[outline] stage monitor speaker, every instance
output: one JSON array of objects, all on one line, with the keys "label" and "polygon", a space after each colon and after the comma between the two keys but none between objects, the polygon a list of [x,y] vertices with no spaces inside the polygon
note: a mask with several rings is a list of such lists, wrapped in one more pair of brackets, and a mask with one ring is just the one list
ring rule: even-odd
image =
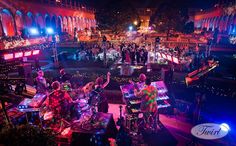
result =
[{"label": "stage monitor speaker", "polygon": [[30,63],[24,63],[22,64],[17,66],[18,68],[18,73],[19,77],[26,78],[26,84],[33,86],[32,85],[34,84],[32,74],[32,68]]}]

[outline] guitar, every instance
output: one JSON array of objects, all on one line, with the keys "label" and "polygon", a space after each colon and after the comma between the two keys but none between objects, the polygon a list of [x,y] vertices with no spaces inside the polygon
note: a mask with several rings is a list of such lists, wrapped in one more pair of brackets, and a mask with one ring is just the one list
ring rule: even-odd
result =
[{"label": "guitar", "polygon": [[122,105],[119,106],[120,110],[120,118],[119,116],[118,120],[116,124],[119,126],[123,126],[124,122],[124,117],[122,115],[122,107],[123,109]]}]

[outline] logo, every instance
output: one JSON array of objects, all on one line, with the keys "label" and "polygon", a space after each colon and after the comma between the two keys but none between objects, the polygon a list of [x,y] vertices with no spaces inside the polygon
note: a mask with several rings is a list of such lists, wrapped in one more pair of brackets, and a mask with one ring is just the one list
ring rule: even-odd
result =
[{"label": "logo", "polygon": [[202,139],[211,140],[215,139],[219,139],[227,135],[229,130],[229,127],[224,124],[207,123],[203,123],[205,124],[201,124],[194,126],[191,130],[191,134],[198,138]]}]

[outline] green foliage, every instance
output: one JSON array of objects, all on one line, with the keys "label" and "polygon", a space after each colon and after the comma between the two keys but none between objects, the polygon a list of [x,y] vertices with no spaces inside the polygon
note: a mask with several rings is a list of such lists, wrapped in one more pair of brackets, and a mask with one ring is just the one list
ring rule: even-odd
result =
[{"label": "green foliage", "polygon": [[151,24],[155,27],[157,31],[161,32],[165,32],[168,34],[169,34],[171,30],[181,32],[183,31],[185,23],[186,22],[188,18],[186,14],[187,13],[182,13],[184,12],[178,5],[174,5],[173,3],[172,3],[165,2],[161,3],[154,14],[151,18]]},{"label": "green foliage", "polygon": [[52,133],[52,131],[43,129],[43,128],[37,126],[27,125],[20,125],[22,126],[18,126],[15,128],[4,128],[0,133],[0,144],[4,144],[6,146],[54,146],[56,145],[54,137]]},{"label": "green foliage", "polygon": [[132,24],[135,20],[139,21],[139,19],[138,15],[136,11],[128,1],[124,0],[113,0],[108,3],[102,8],[98,8],[96,12],[96,21],[97,19],[99,29],[104,30],[110,30],[117,33],[127,30],[128,26]]}]

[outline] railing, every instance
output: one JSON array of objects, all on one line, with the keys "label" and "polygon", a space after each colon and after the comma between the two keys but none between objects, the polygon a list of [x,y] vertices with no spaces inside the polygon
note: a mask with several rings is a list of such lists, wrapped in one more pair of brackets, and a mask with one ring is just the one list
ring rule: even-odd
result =
[{"label": "railing", "polygon": [[[58,2],[55,0],[32,0],[29,2],[33,3],[41,3],[39,4],[54,6],[63,8],[67,8],[75,10],[79,10],[87,12],[94,13],[95,11],[94,9],[89,7],[85,7],[80,4],[75,2],[76,3],[71,4],[73,3],[68,3],[68,1],[66,0],[65,1],[61,0]],[[28,0],[24,0],[22,1],[28,2],[30,1]]]}]

